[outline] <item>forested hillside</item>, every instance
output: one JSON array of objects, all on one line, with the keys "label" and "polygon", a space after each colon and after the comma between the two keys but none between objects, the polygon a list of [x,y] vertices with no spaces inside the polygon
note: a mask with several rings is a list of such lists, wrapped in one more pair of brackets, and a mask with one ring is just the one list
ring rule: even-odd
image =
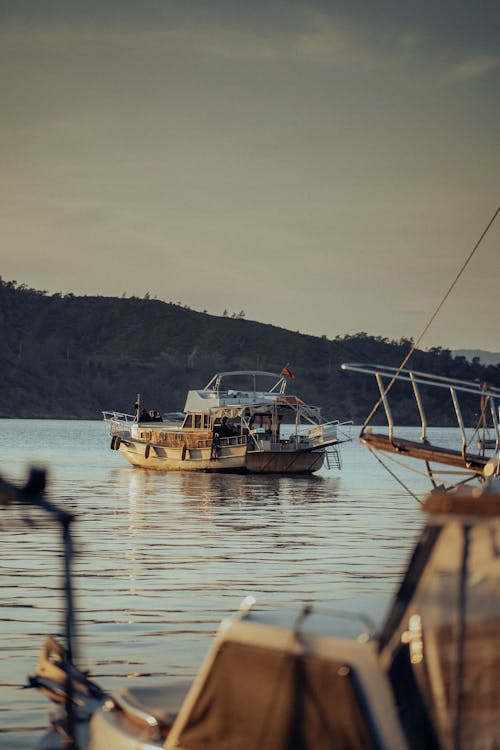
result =
[{"label": "forested hillside", "polygon": [[[132,411],[136,391],[141,393],[144,404],[162,411],[183,409],[187,389],[204,386],[215,372],[242,369],[260,369],[279,372],[287,361],[296,377],[289,388],[324,410],[325,416],[361,423],[376,401],[377,393],[373,378],[344,372],[340,368],[341,362],[352,361],[399,365],[412,344],[409,340],[393,341],[360,333],[328,340],[238,318],[213,316],[152,299],[50,295],[10,282],[0,281],[0,417],[100,418],[102,409]],[[500,386],[500,366],[483,366],[477,361],[470,363],[463,357],[453,357],[448,349],[415,352],[409,365],[421,370]],[[435,424],[449,424],[451,414],[445,391],[434,396],[427,404],[430,420]],[[406,394],[395,392],[394,415],[402,424],[417,421]]]}]

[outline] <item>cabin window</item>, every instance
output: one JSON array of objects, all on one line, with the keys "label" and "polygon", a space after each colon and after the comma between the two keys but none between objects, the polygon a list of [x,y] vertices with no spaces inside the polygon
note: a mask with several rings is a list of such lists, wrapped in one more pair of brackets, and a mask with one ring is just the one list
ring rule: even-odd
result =
[{"label": "cabin window", "polygon": [[202,425],[202,416],[201,414],[198,414],[194,415],[194,428],[197,429],[201,429]]},{"label": "cabin window", "polygon": [[192,414],[188,414],[185,419],[184,426],[184,427],[188,428],[192,428],[193,424],[193,416]]},{"label": "cabin window", "polygon": [[209,429],[210,427],[210,416],[206,414],[203,418],[203,423],[204,429]]}]

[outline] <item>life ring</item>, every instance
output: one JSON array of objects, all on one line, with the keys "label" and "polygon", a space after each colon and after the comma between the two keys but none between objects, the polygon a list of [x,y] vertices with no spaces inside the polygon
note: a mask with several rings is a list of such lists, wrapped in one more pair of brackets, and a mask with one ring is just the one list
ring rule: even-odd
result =
[{"label": "life ring", "polygon": [[121,442],[121,438],[117,435],[113,435],[110,446],[111,451],[112,450],[118,450],[120,446]]}]

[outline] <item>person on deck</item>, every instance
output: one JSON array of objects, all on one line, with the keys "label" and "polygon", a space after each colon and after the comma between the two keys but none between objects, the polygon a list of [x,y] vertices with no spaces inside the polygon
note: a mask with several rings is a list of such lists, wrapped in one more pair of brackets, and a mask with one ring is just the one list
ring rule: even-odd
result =
[{"label": "person on deck", "polygon": [[229,436],[234,434],[234,432],[232,428],[228,423],[227,425],[227,417],[224,416],[221,421],[221,424],[217,429],[218,432],[220,437],[224,437]]}]

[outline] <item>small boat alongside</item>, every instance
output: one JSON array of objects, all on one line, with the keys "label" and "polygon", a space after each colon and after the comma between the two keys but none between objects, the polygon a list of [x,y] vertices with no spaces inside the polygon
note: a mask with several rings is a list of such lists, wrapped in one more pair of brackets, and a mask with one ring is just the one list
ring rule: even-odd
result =
[{"label": "small boat alongside", "polygon": [[166,421],[144,419],[138,399],[136,415],[108,411],[103,413],[111,439],[110,449],[117,450],[134,466],[163,471],[186,471],[309,474],[319,470],[325,462],[332,468],[341,468],[339,445],[351,439],[341,428],[349,423],[323,420],[320,409],[307,404],[298,396],[287,393],[287,375],[262,371],[217,372],[203,389],[188,391],[182,421],[169,415]]}]

